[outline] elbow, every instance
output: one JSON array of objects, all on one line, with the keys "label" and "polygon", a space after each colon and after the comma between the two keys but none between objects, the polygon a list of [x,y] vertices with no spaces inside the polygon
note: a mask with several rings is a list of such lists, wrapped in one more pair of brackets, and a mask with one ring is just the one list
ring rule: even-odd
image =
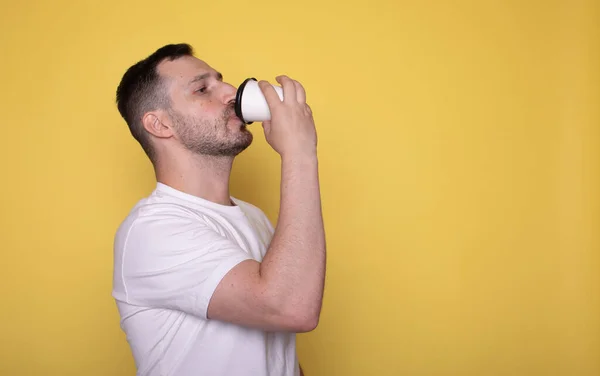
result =
[{"label": "elbow", "polygon": [[279,295],[275,301],[272,301],[271,307],[273,307],[274,318],[277,322],[276,326],[280,328],[284,331],[299,333],[303,333],[310,332],[316,329],[319,323],[322,304],[321,299],[311,299],[304,297],[291,296],[289,295],[283,296]]},{"label": "elbow", "polygon": [[318,325],[319,321],[319,314],[310,316],[299,322],[297,328],[296,332],[301,333],[305,333],[310,332],[316,329]]},{"label": "elbow", "polygon": [[316,329],[319,323],[320,315],[319,310],[315,310],[307,311],[299,310],[287,315],[288,326],[291,331],[298,333],[305,333],[310,332]]}]

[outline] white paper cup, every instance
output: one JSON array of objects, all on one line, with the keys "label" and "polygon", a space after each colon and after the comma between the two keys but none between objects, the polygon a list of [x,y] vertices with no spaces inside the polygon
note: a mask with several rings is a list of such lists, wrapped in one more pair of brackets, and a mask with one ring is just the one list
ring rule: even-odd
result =
[{"label": "white paper cup", "polygon": [[[268,104],[258,84],[257,78],[247,78],[239,87],[236,94],[235,111],[237,116],[246,124],[250,124],[256,121],[263,121],[270,120],[271,116]],[[283,90],[280,86],[272,85],[282,101],[283,101]]]}]

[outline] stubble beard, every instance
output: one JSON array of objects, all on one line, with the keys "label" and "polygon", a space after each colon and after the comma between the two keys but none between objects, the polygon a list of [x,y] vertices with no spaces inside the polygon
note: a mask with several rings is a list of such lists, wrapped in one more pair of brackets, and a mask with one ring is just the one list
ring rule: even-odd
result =
[{"label": "stubble beard", "polygon": [[177,132],[184,147],[189,150],[199,155],[219,157],[235,157],[251,145],[254,136],[241,124],[242,130],[233,134],[228,123],[234,110],[231,108],[227,108],[220,117],[213,119],[196,119],[185,117],[174,111],[169,111],[174,123]]}]

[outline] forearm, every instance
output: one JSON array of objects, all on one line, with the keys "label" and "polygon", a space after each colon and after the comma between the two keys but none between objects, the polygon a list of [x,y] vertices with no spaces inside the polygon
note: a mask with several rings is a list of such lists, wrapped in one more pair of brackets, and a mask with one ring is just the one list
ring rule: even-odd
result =
[{"label": "forearm", "polygon": [[273,296],[276,302],[286,314],[293,315],[309,327],[316,325],[321,308],[325,273],[326,247],[321,205],[317,155],[313,154],[298,154],[282,157],[281,192],[280,212],[274,236],[261,266],[261,275],[268,287],[269,294]]}]

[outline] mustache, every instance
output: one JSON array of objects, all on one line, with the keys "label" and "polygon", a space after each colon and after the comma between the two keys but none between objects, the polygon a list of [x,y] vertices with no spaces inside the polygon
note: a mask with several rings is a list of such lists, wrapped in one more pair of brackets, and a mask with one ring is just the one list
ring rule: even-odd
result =
[{"label": "mustache", "polygon": [[223,111],[222,115],[223,119],[229,119],[232,115],[236,115],[237,116],[235,113],[235,103],[231,102],[233,103],[228,104],[228,105]]}]

